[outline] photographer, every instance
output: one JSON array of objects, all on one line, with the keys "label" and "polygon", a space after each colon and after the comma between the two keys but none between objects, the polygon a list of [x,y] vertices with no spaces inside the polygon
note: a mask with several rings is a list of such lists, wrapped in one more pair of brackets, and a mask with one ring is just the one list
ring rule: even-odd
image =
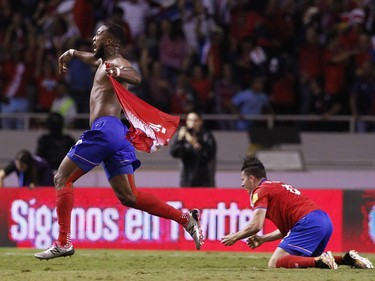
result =
[{"label": "photographer", "polygon": [[182,166],[180,186],[183,187],[215,187],[215,183],[214,176],[215,178],[216,152],[216,142],[212,133],[204,128],[202,116],[196,112],[192,112],[187,115],[186,126],[181,127],[178,133],[178,137],[172,145],[170,152],[173,158],[180,158],[182,162]]}]

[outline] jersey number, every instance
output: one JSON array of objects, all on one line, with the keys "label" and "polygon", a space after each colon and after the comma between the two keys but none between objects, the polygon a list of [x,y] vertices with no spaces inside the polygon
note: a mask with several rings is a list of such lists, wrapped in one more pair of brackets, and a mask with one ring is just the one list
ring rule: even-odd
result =
[{"label": "jersey number", "polygon": [[166,132],[166,128],[163,127],[159,124],[149,123],[150,126],[154,131],[163,133],[164,135]]},{"label": "jersey number", "polygon": [[282,185],[284,188],[292,193],[297,194],[295,195],[300,195],[301,193],[300,191],[294,188],[290,185],[286,184],[282,184]]}]

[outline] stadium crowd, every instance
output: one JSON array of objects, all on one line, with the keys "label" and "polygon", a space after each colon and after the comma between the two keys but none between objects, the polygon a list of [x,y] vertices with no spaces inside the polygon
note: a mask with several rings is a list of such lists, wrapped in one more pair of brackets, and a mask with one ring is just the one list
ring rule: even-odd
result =
[{"label": "stadium crowd", "polygon": [[[93,34],[99,25],[111,20],[123,26],[127,33],[127,47],[124,53],[144,79],[139,86],[131,86],[131,91],[151,104],[168,113],[183,114],[193,111],[209,114],[261,114],[266,110],[278,114],[314,114],[326,118],[332,115],[350,115],[358,116],[375,115],[374,49],[375,45],[375,0],[263,0],[95,0],[21,0],[17,1],[1,0],[0,5],[0,98],[1,112],[44,112],[57,111],[69,120],[76,113],[88,113],[89,107],[88,103],[94,70],[77,60],[72,60],[66,75],[62,76],[57,73],[57,58],[67,49],[91,50]],[[217,122],[217,129],[249,129],[227,122]],[[3,117],[2,128],[15,129],[23,125]],[[357,131],[373,130],[363,123],[357,122]]]}]

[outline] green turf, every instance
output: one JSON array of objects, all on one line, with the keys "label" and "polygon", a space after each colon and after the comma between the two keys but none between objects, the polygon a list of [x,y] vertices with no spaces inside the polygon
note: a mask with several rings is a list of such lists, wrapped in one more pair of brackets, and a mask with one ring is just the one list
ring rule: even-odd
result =
[{"label": "green turf", "polygon": [[[29,249],[0,248],[0,281],[15,281],[19,280],[26,281],[49,281],[62,280],[71,281],[100,280],[107,281],[116,280],[139,281],[145,280],[160,281],[215,281],[228,280],[235,281],[268,280],[293,281],[348,280],[375,281],[375,269],[369,270],[352,269],[346,266],[341,266],[338,270],[318,269],[267,269],[267,264],[270,254],[262,254],[227,252],[210,252],[198,251],[194,252],[180,251],[140,251],[118,250],[91,250],[77,249],[75,256],[45,261],[40,261],[34,258],[33,254],[38,251]],[[375,254],[365,254],[373,263],[375,259]]]}]

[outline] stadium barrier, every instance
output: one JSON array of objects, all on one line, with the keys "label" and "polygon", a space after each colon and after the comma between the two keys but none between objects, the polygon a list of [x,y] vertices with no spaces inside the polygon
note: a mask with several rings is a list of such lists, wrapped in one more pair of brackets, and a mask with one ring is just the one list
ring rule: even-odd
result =
[{"label": "stadium barrier", "polygon": [[[76,188],[74,209],[72,213],[72,229],[71,238],[76,248],[106,248],[129,249],[194,250],[194,244],[183,228],[173,221],[158,218],[138,210],[122,206],[114,195],[111,189],[95,188]],[[164,188],[148,188],[144,191],[152,193],[177,208],[184,209],[197,208],[201,210],[201,221],[203,233],[206,238],[202,250],[211,251],[242,251],[271,252],[277,246],[277,242],[267,243],[255,250],[251,250],[241,241],[230,247],[224,247],[220,242],[220,238],[227,233],[234,232],[244,227],[252,217],[253,212],[249,206],[249,197],[244,190],[232,188],[228,189]],[[55,191],[51,188],[40,188],[32,190],[25,188],[1,188],[0,193],[0,246],[8,246],[34,248],[47,248],[58,235],[58,229],[55,206]],[[334,232],[327,249],[337,252],[343,252],[352,248],[362,252],[375,252],[375,190],[321,190],[307,189],[302,192],[313,199],[331,216],[334,226]],[[266,233],[274,230],[275,226],[267,220],[263,230]]]},{"label": "stadium barrier", "polygon": [[[249,120],[261,122],[267,126],[267,128],[272,128],[279,123],[288,122],[286,123],[294,122],[302,125],[309,124],[331,124],[331,121],[344,127],[346,131],[353,133],[355,132],[356,122],[360,121],[366,124],[371,124],[375,123],[375,116],[371,115],[367,116],[341,115],[333,115],[323,119],[322,116],[318,114],[300,115],[270,114],[254,115],[246,114],[241,117],[245,120]],[[11,113],[6,113],[0,112],[0,121],[10,118],[13,119],[17,119],[23,125],[21,130],[28,130],[39,126],[48,118],[48,113],[21,112]],[[234,122],[239,118],[237,114],[203,114],[203,120],[210,125],[214,124],[219,121]],[[89,117],[89,113],[77,113],[74,117],[75,121],[80,121],[88,123]],[[181,120],[186,119],[186,114],[180,114]]]}]

